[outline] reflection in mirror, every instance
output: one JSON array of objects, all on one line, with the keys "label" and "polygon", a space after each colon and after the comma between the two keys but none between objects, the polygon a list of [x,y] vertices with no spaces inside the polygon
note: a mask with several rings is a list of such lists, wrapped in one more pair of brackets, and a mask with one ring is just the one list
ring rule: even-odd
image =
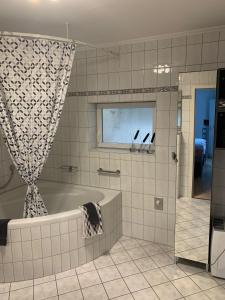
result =
[{"label": "reflection in mirror", "polygon": [[195,109],[194,132],[194,164],[193,189],[192,194],[194,198],[209,200],[211,199],[212,168],[213,147],[214,141],[214,134],[215,112],[216,90],[215,88],[196,88],[195,93]]},{"label": "reflection in mirror", "polygon": [[210,215],[211,191],[212,167],[214,123],[215,103],[216,71],[206,71],[202,72],[181,73],[179,77],[179,84],[180,98],[178,102],[178,115],[177,152],[178,156],[177,171],[177,190],[176,213],[176,224],[175,245],[176,257],[198,262],[208,264],[209,231]]}]

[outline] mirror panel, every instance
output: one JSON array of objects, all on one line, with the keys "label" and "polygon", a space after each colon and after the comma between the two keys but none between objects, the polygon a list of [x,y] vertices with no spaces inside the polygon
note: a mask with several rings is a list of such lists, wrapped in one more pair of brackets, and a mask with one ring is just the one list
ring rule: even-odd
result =
[{"label": "mirror panel", "polygon": [[206,71],[202,72],[181,73],[179,77],[179,92],[180,98],[178,102],[178,114],[177,153],[178,157],[177,170],[177,189],[176,212],[175,253],[176,257],[208,264],[209,231],[210,217],[212,166],[213,140],[214,128],[214,116],[211,112],[215,110],[216,71]]}]

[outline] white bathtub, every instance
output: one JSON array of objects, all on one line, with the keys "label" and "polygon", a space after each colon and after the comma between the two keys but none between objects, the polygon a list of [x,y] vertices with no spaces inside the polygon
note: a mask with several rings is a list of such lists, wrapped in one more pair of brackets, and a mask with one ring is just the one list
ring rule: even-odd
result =
[{"label": "white bathtub", "polygon": [[[24,201],[26,190],[25,186],[0,195],[0,218],[12,218],[8,225],[8,239],[7,246],[0,246],[0,282],[10,282],[37,278],[62,272],[83,264],[96,258],[109,250],[116,241],[120,238],[122,230],[122,212],[121,193],[115,190],[101,189],[76,185],[47,182],[43,182],[38,185],[42,196],[48,209],[49,215],[41,217],[22,219]],[[83,204],[90,201],[99,202],[101,206],[104,230],[104,234],[90,239],[85,239],[81,236],[83,231],[81,211],[77,208]]]}]

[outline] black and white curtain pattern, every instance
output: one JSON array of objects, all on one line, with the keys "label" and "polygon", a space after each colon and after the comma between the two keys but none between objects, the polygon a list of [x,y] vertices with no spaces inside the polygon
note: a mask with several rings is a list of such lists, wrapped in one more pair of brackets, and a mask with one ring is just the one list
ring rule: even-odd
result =
[{"label": "black and white curtain pattern", "polygon": [[33,217],[47,215],[47,210],[36,185],[51,148],[57,128],[62,111],[65,98],[75,52],[75,47],[73,43],[69,41],[58,41],[42,39],[30,39],[15,37],[7,37],[2,36],[0,39],[0,127],[6,145],[13,161],[20,175],[28,186],[24,207],[24,217]]}]

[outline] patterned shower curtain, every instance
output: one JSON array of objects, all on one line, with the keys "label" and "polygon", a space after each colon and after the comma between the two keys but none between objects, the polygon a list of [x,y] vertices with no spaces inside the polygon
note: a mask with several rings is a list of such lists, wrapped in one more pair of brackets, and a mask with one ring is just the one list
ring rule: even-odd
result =
[{"label": "patterned shower curtain", "polygon": [[28,186],[24,207],[24,217],[33,217],[47,215],[47,210],[36,185],[52,145],[62,111],[74,57],[75,47],[72,42],[56,41],[41,39],[30,39],[4,36],[0,38],[0,127],[6,145],[19,174]]}]

